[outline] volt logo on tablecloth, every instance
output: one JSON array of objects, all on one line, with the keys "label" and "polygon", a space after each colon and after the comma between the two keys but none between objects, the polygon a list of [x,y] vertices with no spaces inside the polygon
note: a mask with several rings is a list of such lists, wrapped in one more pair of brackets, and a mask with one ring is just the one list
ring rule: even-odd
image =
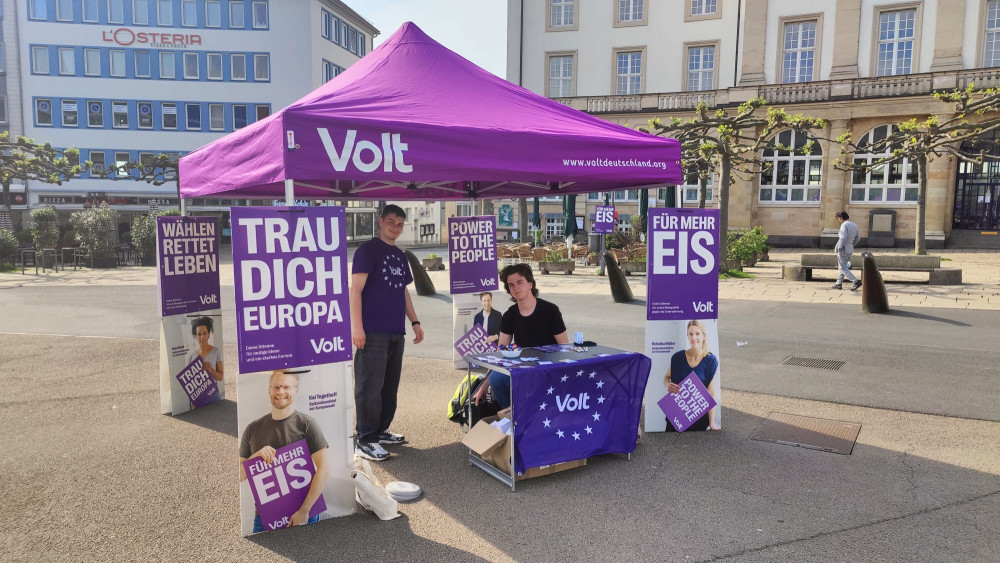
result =
[{"label": "volt logo on tablecloth", "polygon": [[[578,370],[566,374],[559,378],[558,383],[549,387],[539,406],[540,411],[551,411],[553,405],[556,409],[542,421],[542,428],[552,430],[548,438],[562,439],[567,438],[578,441],[589,436],[595,436],[595,431],[606,411],[611,404],[603,392],[606,382],[601,379],[597,371]],[[548,402],[552,400],[556,401],[554,405]],[[593,403],[591,393],[595,395]]]}]

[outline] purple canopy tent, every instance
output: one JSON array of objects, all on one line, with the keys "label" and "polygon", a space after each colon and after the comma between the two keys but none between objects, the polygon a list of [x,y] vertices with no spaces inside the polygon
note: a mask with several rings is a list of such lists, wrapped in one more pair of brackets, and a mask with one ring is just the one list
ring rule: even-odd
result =
[{"label": "purple canopy tent", "polygon": [[653,187],[681,183],[680,146],[676,140],[657,137],[604,121],[540,96],[488,73],[430,38],[413,23],[406,23],[388,40],[342,74],[281,111],[184,156],[179,163],[180,197],[297,198],[404,200],[532,197]]}]

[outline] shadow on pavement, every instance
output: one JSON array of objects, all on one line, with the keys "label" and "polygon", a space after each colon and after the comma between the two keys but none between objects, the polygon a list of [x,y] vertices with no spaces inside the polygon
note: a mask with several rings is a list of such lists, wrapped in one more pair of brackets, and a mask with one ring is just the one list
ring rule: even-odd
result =
[{"label": "shadow on pavement", "polygon": [[206,407],[200,408],[175,416],[176,420],[184,422],[236,438],[238,426],[237,419],[237,403],[229,399],[225,399]]},{"label": "shadow on pavement", "polygon": [[934,321],[956,326],[963,326],[967,327],[973,325],[959,321],[911,311],[907,311],[896,308],[892,308],[886,313],[890,316],[904,317],[917,319]]}]

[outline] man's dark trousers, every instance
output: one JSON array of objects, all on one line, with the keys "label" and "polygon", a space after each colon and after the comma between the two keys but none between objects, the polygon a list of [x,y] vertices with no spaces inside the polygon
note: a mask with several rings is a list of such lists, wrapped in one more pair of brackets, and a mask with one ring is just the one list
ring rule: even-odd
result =
[{"label": "man's dark trousers", "polygon": [[380,434],[388,430],[395,414],[405,340],[405,334],[383,333],[366,333],[365,347],[356,351],[354,363],[356,415],[357,419],[356,434],[358,442],[378,443]]}]

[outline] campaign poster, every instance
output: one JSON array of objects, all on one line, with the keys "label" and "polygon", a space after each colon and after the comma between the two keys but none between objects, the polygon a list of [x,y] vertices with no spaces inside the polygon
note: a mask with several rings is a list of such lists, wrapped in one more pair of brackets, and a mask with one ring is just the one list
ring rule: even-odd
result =
[{"label": "campaign poster", "polygon": [[345,208],[337,206],[318,207],[233,207],[231,212],[233,261],[237,323],[239,371],[245,373],[349,361],[352,356],[345,228]]},{"label": "campaign poster", "polygon": [[677,432],[684,432],[711,410],[715,405],[714,399],[696,373],[692,372],[679,383],[677,389],[671,389],[658,403],[662,410],[667,416],[668,421]]},{"label": "campaign poster", "polygon": [[[450,285],[453,302],[453,341],[457,342],[477,324],[481,325],[487,333],[487,340],[493,344],[498,340],[501,313],[494,308],[494,300],[507,295],[500,289],[496,249],[496,218],[492,216],[476,216],[472,217],[453,217],[448,219]],[[457,349],[453,349],[453,364],[456,369],[463,369],[467,367]]]},{"label": "campaign poster", "polygon": [[476,355],[496,351],[498,347],[489,341],[489,336],[482,325],[475,324],[471,330],[454,343],[454,347],[460,356]]},{"label": "campaign poster", "polygon": [[240,502],[242,535],[246,535],[315,522],[324,519],[352,514],[355,509],[355,490],[351,474],[354,450],[350,434],[355,419],[350,363],[343,362],[268,372],[240,373],[237,377]]},{"label": "campaign poster", "polygon": [[595,207],[595,211],[593,229],[593,233],[608,234],[614,232],[615,224],[615,207],[611,205],[607,206],[599,205]]},{"label": "campaign poster", "polygon": [[[176,415],[221,400],[225,397],[223,350],[222,312],[220,308],[205,311],[162,317],[160,338],[161,346],[160,372],[161,394],[161,413]],[[190,370],[192,364],[200,360],[200,364],[196,370]],[[193,398],[192,393],[200,391]]]},{"label": "campaign poster", "polygon": [[648,215],[647,284],[647,320],[714,319],[718,317],[718,286],[719,210],[709,209],[651,208]]},{"label": "campaign poster", "polygon": [[683,387],[684,380],[693,375],[707,391],[714,405],[703,415],[685,425],[684,431],[721,430],[721,372],[719,356],[718,324],[716,319],[693,319],[685,321],[646,321],[646,355],[653,360],[644,398],[645,410],[644,428],[646,432],[676,431],[675,427],[667,423],[671,413],[664,410],[662,401],[675,399],[667,395],[690,393],[690,388]]},{"label": "campaign poster", "polygon": [[219,258],[217,229],[218,217],[157,216],[157,258],[160,313],[162,317],[218,308],[220,304]]}]

